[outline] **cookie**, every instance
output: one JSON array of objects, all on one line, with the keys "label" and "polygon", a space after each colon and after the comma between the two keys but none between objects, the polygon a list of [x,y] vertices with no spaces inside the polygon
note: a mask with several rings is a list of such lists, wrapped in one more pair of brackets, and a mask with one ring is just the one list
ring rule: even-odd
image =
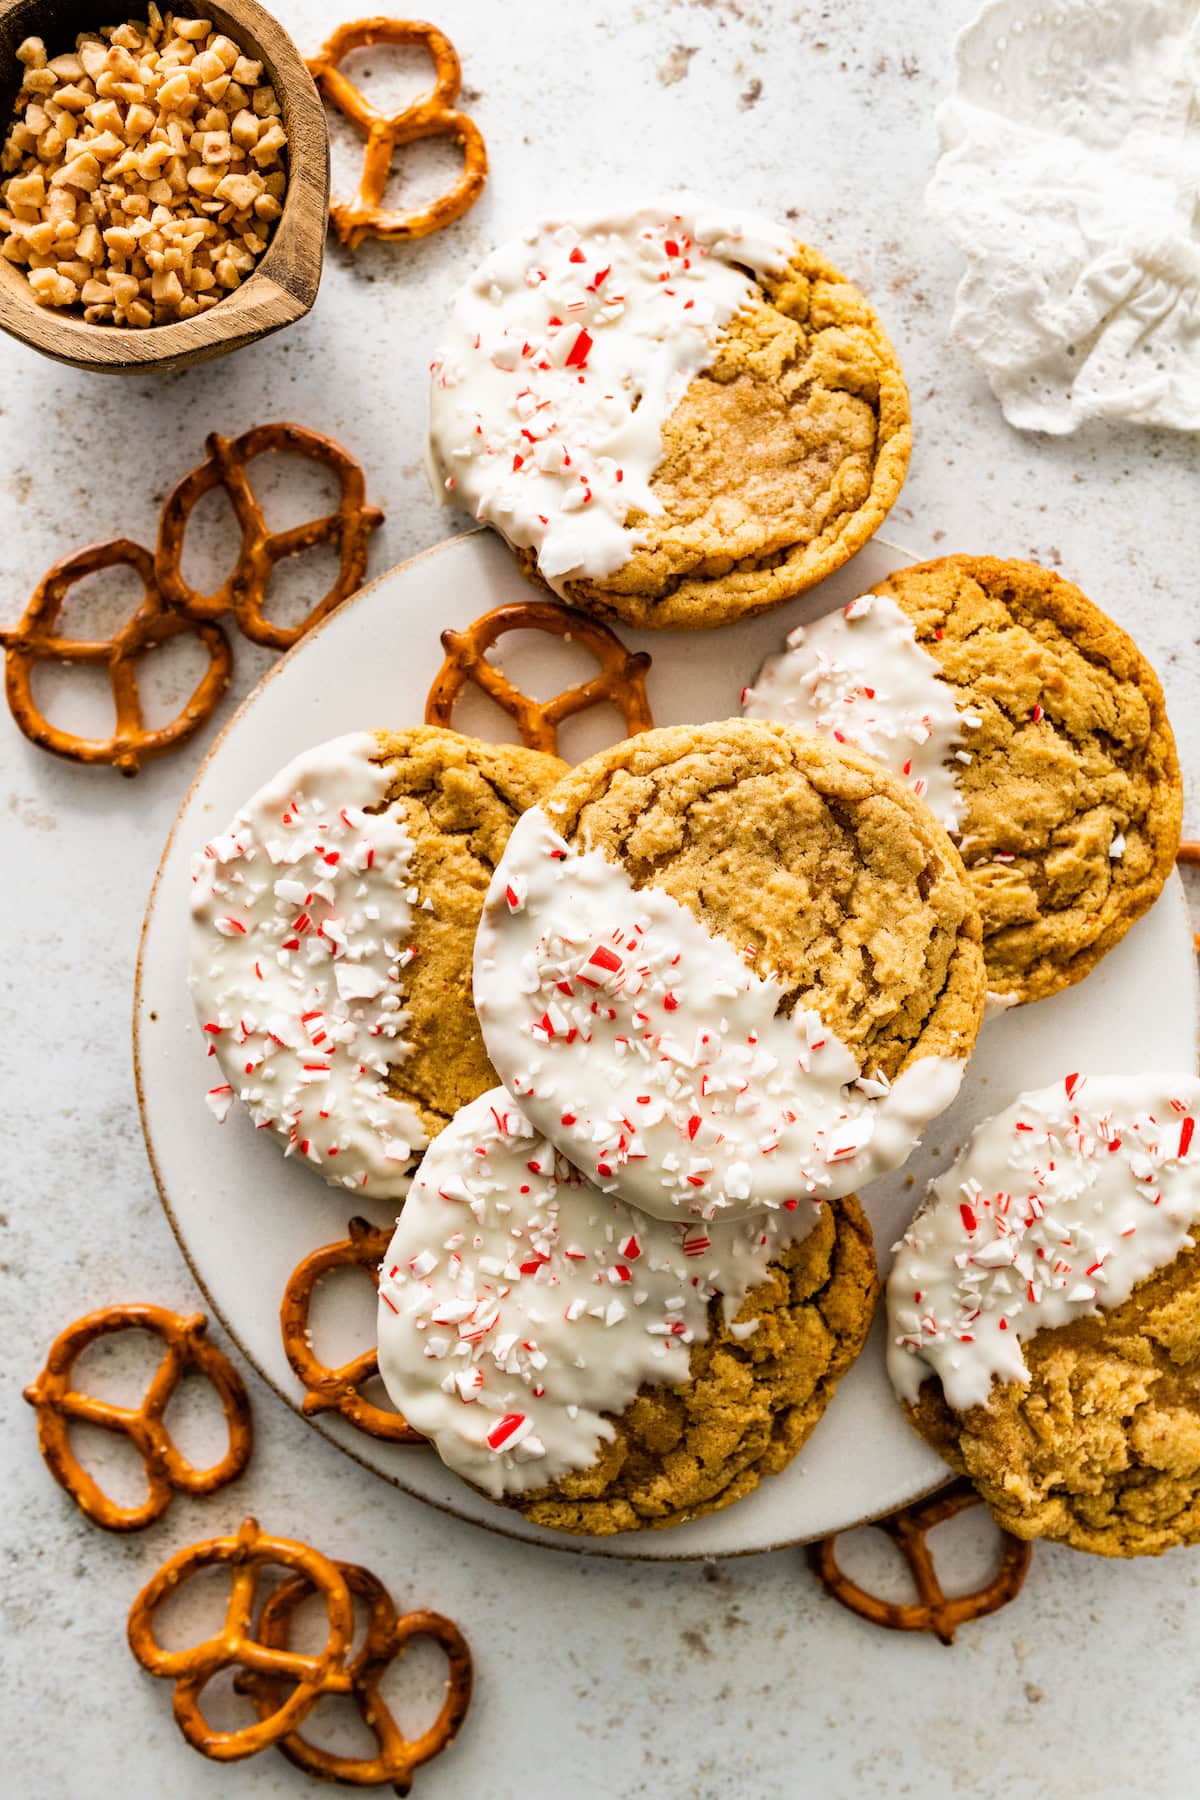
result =
[{"label": "cookie", "polygon": [[491,884],[477,938],[473,989],[484,1040],[501,1080],[539,1129],[600,1188],[660,1218],[726,1219],[846,1193],[903,1162],[924,1125],[952,1100],[977,1031],[985,991],[978,919],[956,850],[925,808],[894,778],[862,755],[785,727],[738,721],[650,731],[583,762],[517,824]]},{"label": "cookie", "polygon": [[1054,1087],[1027,1094],[978,1129],[953,1167],[931,1184],[926,1202],[899,1246],[888,1286],[888,1370],[911,1421],[953,1468],[969,1476],[1003,1527],[1024,1538],[1044,1537],[1107,1556],[1133,1556],[1200,1541],[1200,1254],[1193,1235],[1200,1206],[1199,1080],[1191,1074],[1095,1078],[1072,1073]]},{"label": "cookie", "polygon": [[380,1371],[393,1401],[461,1478],[540,1525],[594,1535],[677,1524],[740,1498],[789,1461],[810,1433],[866,1336],[877,1294],[870,1226],[853,1198],[708,1228],[650,1219],[595,1189],[545,1141],[503,1089],[496,1089],[462,1110],[426,1153],[381,1269],[378,1327]]},{"label": "cookie", "polygon": [[422,727],[402,732],[353,733],[301,754],[261,789],[193,861],[190,983],[198,1019],[224,1077],[208,1090],[208,1104],[221,1120],[239,1099],[259,1129],[269,1130],[331,1183],[365,1194],[392,1198],[405,1193],[413,1161],[459,1106],[495,1083],[473,1012],[470,977],[473,940],[486,888],[517,816],[552,787],[566,767],[556,759],[511,745],[486,745],[448,731]]},{"label": "cookie", "polygon": [[1043,998],[1083,978],[1156,899],[1173,864],[1181,826],[1183,784],[1158,678],[1129,637],[1067,580],[1028,562],[954,556],[902,570],[841,612],[792,633],[786,654],[770,660],[744,701],[748,717],[783,719],[850,738],[905,776],[957,836],[982,916],[989,987],[1015,1002]]},{"label": "cookie", "polygon": [[430,459],[448,498],[503,533],[526,572],[578,606],[609,619],[644,628],[698,629],[744,619],[792,598],[840,567],[879,528],[903,484],[911,446],[909,398],[895,353],[868,301],[818,252],[769,222],[679,196],[630,212],[537,226],[490,256],[460,293],[432,371]]}]

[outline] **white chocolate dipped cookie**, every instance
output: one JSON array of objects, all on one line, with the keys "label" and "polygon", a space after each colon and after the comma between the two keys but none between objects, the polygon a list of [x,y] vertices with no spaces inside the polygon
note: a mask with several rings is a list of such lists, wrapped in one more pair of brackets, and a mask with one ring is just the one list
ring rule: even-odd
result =
[{"label": "white chocolate dipped cookie", "polygon": [[1182,781],[1159,681],[1132,641],[1071,583],[1030,563],[953,555],[900,571],[843,610],[791,632],[784,654],[770,658],[742,700],[747,717],[780,720],[857,744],[908,782],[957,838],[981,914],[990,988],[1009,1002],[1043,998],[1084,977],[1156,899],[1173,863],[1182,813]]},{"label": "white chocolate dipped cookie", "polygon": [[258,791],[193,861],[190,983],[198,1020],[223,1079],[211,1082],[206,1099],[219,1120],[240,1100],[255,1123],[334,1185],[381,1198],[404,1194],[413,1162],[456,1107],[494,1082],[475,1020],[470,989],[471,950],[484,892],[515,819],[564,772],[558,760],[513,746],[482,745],[452,732],[422,727],[400,733],[355,733],[305,751]]},{"label": "white chocolate dipped cookie", "polygon": [[1200,1541],[1200,1254],[1193,1234],[1200,1211],[1200,1079],[1187,1073],[1098,1078],[1074,1072],[1052,1087],[1030,1093],[978,1128],[954,1165],[931,1184],[925,1203],[899,1245],[888,1286],[888,1372],[911,1420],[953,1467],[970,1475],[1003,1527],[1025,1537],[1047,1536],[1102,1555],[1152,1554],[1178,1543]]},{"label": "white chocolate dipped cookie", "polygon": [[977,920],[950,840],[906,788],[861,755],[778,726],[732,722],[649,732],[585,762],[517,826],[492,882],[477,936],[474,985],[480,1024],[494,1067],[534,1124],[598,1187],[661,1219],[725,1220],[844,1194],[903,1163],[925,1125],[954,1098],[979,1024],[984,989]]},{"label": "white chocolate dipped cookie", "polygon": [[781,604],[839,567],[878,528],[903,484],[911,440],[907,394],[894,352],[868,302],[821,255],[766,219],[681,195],[630,209],[538,224],[488,258],[459,294],[432,369],[430,460],[445,497],[502,532],[526,570],[578,606],[633,625],[677,629],[716,625]]},{"label": "white chocolate dipped cookie", "polygon": [[464,1108],[429,1149],[418,1170],[381,1270],[378,1326],[380,1371],[394,1402],[461,1478],[540,1523],[592,1534],[674,1524],[737,1499],[795,1455],[863,1341],[873,1310],[876,1286],[870,1232],[854,1201],[833,1212],[810,1203],[793,1213],[704,1228],[647,1218],[598,1191],[556,1152],[499,1088]]}]

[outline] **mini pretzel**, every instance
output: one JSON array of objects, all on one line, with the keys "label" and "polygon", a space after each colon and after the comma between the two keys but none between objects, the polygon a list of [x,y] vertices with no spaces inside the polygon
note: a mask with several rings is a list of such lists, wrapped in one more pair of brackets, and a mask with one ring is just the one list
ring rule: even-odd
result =
[{"label": "mini pretzel", "polygon": [[[176,1491],[201,1496],[212,1493],[243,1473],[253,1445],[248,1395],[239,1374],[225,1355],[205,1338],[207,1322],[203,1314],[186,1317],[152,1305],[128,1304],[99,1309],[70,1324],[53,1342],[43,1372],[24,1391],[24,1398],[37,1409],[40,1449],[53,1476],[91,1521],[110,1531],[129,1532],[141,1529],[161,1516]],[[98,1338],[129,1329],[147,1330],[162,1338],[166,1347],[160,1364],[138,1407],[130,1409],[78,1392],[70,1386],[70,1374],[77,1357]],[[185,1371],[195,1368],[210,1380],[222,1402],[229,1435],[228,1449],[220,1462],[205,1470],[196,1470],[176,1447],[164,1423],[164,1413]],[[142,1504],[124,1509],[108,1497],[77,1460],[68,1441],[71,1420],[86,1422],[131,1438],[145,1465],[150,1490]]]},{"label": "mini pretzel", "polygon": [[836,1534],[809,1545],[808,1557],[814,1571],[836,1601],[872,1623],[891,1630],[932,1632],[945,1646],[953,1643],[959,1625],[995,1612],[1018,1595],[1030,1565],[1032,1545],[997,1527],[1002,1541],[1001,1561],[995,1575],[981,1589],[947,1598],[940,1585],[925,1537],[935,1526],[982,1501],[970,1481],[963,1477],[931,1496],[872,1523],[896,1542],[911,1570],[920,1600],[915,1603],[894,1603],[867,1592],[843,1573],[835,1558]]},{"label": "mini pretzel", "polygon": [[[336,1564],[308,1545],[262,1533],[253,1517],[245,1519],[236,1535],[196,1543],[173,1554],[135,1598],[128,1617],[128,1640],[134,1656],[153,1676],[174,1681],[174,1715],[183,1735],[206,1756],[224,1762],[249,1757],[295,1730],[325,1691],[332,1691],[342,1673],[354,1632],[353,1605],[347,1585]],[[260,1568],[280,1564],[304,1579],[306,1591],[320,1592],[325,1600],[329,1631],[320,1653],[308,1655],[272,1647],[253,1636],[252,1625]],[[233,1570],[229,1602],[221,1631],[197,1646],[177,1651],[165,1651],[153,1636],[152,1617],[160,1602],[186,1582],[200,1568],[228,1565]],[[204,1688],[213,1677],[230,1667],[286,1682],[292,1690],[254,1723],[231,1732],[218,1731],[207,1722],[198,1704]]]},{"label": "mini pretzel", "polygon": [[[453,44],[439,29],[429,23],[377,17],[340,25],[307,65],[325,99],[351,122],[367,141],[359,190],[352,201],[331,201],[330,213],[335,232],[345,247],[354,252],[367,235],[391,242],[415,239],[432,233],[460,218],[478,198],[488,173],[487,148],[474,120],[454,107],[461,85],[461,65]],[[390,118],[374,107],[362,90],[345,76],[338,65],[348,54],[381,43],[422,46],[427,49],[436,67],[434,87]],[[396,147],[435,136],[450,136],[464,148],[464,168],[452,189],[424,206],[407,212],[387,211],[382,203]]]},{"label": "mini pretzel", "polygon": [[[425,711],[426,724],[448,727],[459,695],[469,679],[515,719],[525,746],[556,755],[558,727],[567,719],[596,704],[613,703],[622,714],[629,737],[653,726],[644,677],[652,660],[646,652],[630,653],[609,627],[579,611],[546,601],[529,600],[495,608],[461,632],[447,628],[440,636],[447,655],[428,695]],[[487,660],[486,653],[508,632],[538,629],[588,648],[600,665],[600,673],[587,682],[565,690],[546,701],[538,701],[516,689],[497,666]]]},{"label": "mini pretzel", "polygon": [[282,1341],[289,1363],[307,1389],[301,1410],[309,1416],[335,1409],[364,1434],[391,1442],[413,1444],[426,1441],[399,1413],[365,1400],[360,1390],[378,1371],[377,1351],[370,1349],[335,1369],[321,1362],[313,1350],[308,1318],[316,1283],[336,1268],[355,1267],[369,1271],[377,1285],[379,1265],[391,1238],[390,1230],[372,1227],[364,1218],[350,1219],[347,1239],[321,1247],[308,1256],[291,1272],[280,1307]]},{"label": "mini pretzel", "polygon": [[[192,619],[212,621],[231,611],[242,633],[255,643],[277,650],[287,650],[361,585],[366,563],[368,534],[382,522],[382,512],[366,503],[362,467],[334,441],[320,433],[292,424],[277,422],[258,426],[231,440],[212,432],[206,439],[207,460],[181,479],[165,500],[153,566],[165,601]],[[270,451],[300,455],[328,465],[340,479],[338,508],[328,515],[281,532],[270,532],[249,480],[246,465],[256,457]],[[187,585],[180,564],[189,519],[198,500],[220,484],[227,491],[243,536],[235,569],[216,592],[206,595]],[[274,565],[322,543],[335,543],[341,560],[335,583],[299,625],[284,628],[263,617],[263,604]]]},{"label": "mini pretzel", "polygon": [[[336,1566],[351,1592],[367,1604],[368,1619],[364,1643],[342,1670],[330,1673],[324,1691],[351,1697],[379,1747],[372,1759],[342,1756],[314,1745],[296,1731],[279,1740],[277,1747],[290,1762],[315,1777],[364,1787],[391,1781],[398,1796],[409,1794],[413,1770],[442,1752],[452,1741],[466,1716],[471,1697],[473,1676],[470,1650],[457,1625],[440,1614],[422,1610],[399,1616],[389,1593],[374,1575],[359,1566],[337,1562]],[[405,1739],[379,1690],[388,1667],[414,1640],[425,1637],[441,1645],[448,1660],[445,1698],[435,1721],[413,1741]],[[312,1593],[311,1583],[298,1575],[273,1592],[263,1609],[258,1635],[262,1645],[287,1650],[293,1610]],[[282,1691],[278,1678],[250,1673],[236,1679],[237,1691],[250,1694],[261,1718],[270,1718],[279,1705]]]},{"label": "mini pretzel", "polygon": [[[6,651],[6,693],[15,722],[30,741],[54,754],[86,764],[110,764],[127,776],[135,775],[144,759],[160,754],[190,735],[211,716],[228,683],[233,663],[228,639],[218,625],[177,614],[166,607],[155,579],[153,560],[144,548],[124,538],[84,547],[56,563],[41,580],[18,626],[0,633],[0,643]],[[106,739],[82,738],[48,723],[32,696],[33,666],[46,659],[106,667],[116,709],[115,731]],[[135,663],[140,656],[184,632],[194,632],[208,653],[210,665],[179,714],[165,726],[148,728],[144,725]],[[128,621],[108,639],[84,640],[57,635],[55,627],[71,587],[97,570],[123,565],[130,567],[141,580],[143,597]]]}]

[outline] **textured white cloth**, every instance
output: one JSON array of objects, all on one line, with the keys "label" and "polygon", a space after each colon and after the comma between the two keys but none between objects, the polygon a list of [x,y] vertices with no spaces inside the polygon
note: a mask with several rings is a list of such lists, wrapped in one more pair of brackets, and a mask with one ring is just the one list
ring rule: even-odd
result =
[{"label": "textured white cloth", "polygon": [[926,200],[967,260],[952,321],[953,336],[981,363],[1010,424],[1063,434],[1094,417],[1200,431],[1200,0],[992,0],[957,40],[953,95],[938,112],[942,151]]}]

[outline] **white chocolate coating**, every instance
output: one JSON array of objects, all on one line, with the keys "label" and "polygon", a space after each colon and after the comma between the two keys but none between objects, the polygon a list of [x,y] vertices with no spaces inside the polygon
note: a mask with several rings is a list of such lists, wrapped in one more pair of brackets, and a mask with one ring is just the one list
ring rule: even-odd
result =
[{"label": "white chocolate coating", "polygon": [[540,573],[552,587],[572,576],[604,577],[624,565],[639,539],[624,523],[634,508],[656,516],[662,510],[649,485],[662,453],[662,427],[693,377],[709,364],[723,327],[757,291],[752,276],[783,268],[797,247],[792,236],[764,220],[717,210],[689,196],[577,222],[548,220],[493,253],[458,294],[444,342],[432,365],[430,455],[445,495],[500,531],[513,546],[536,548]]},{"label": "white chocolate coating", "polygon": [[1029,1381],[1021,1344],[1036,1333],[1120,1305],[1139,1281],[1167,1265],[1187,1245],[1200,1205],[1200,1145],[1193,1142],[1200,1103],[1200,1079],[1192,1075],[1155,1074],[1100,1078],[1071,1074],[1055,1086],[1027,1094],[977,1129],[955,1164],[929,1186],[926,1201],[899,1245],[887,1289],[889,1373],[900,1398],[914,1402],[924,1379],[936,1374],[949,1404],[959,1410],[987,1402],[992,1382]]},{"label": "white chocolate coating", "polygon": [[197,1015],[226,1079],[209,1090],[208,1103],[221,1121],[237,1096],[259,1128],[271,1130],[333,1184],[378,1197],[398,1197],[408,1190],[408,1169],[427,1141],[416,1111],[388,1094],[387,1076],[407,1055],[401,974],[413,952],[408,944],[415,893],[408,883],[413,844],[397,808],[384,806],[390,780],[372,733],[356,733],[323,744],[297,757],[245,804],[227,831],[216,837],[193,860],[190,984]]},{"label": "white chocolate coating", "polygon": [[953,692],[935,660],[918,645],[912,623],[893,599],[868,594],[788,635],[786,651],[767,659],[742,703],[747,718],[778,721],[853,743],[913,788],[948,831],[959,829],[963,808],[954,771],[971,752],[963,749],[962,733],[975,715],[960,715]]},{"label": "white chocolate coating", "polygon": [[957,1093],[964,1065],[959,1059],[928,1057],[911,1064],[893,1084],[863,1076],[852,1054],[815,1012],[780,1013],[784,990],[750,970],[731,944],[709,934],[687,909],[653,885],[635,890],[626,872],[598,851],[581,852],[565,844],[539,807],[520,818],[492,878],[476,941],[473,994],[492,1066],[533,1122],[598,1187],[659,1218],[734,1219],[765,1208],[796,1208],[804,1199],[841,1196],[903,1163],[926,1125]]},{"label": "white chocolate coating", "polygon": [[[689,1346],[708,1335],[708,1300],[719,1293],[729,1322],[781,1246],[811,1231],[817,1207],[709,1229],[649,1219],[601,1193],[554,1151],[501,1088],[464,1107],[432,1144],[418,1169],[381,1270],[378,1332],[380,1371],[394,1404],[428,1437],[449,1467],[492,1496],[531,1491],[594,1462],[613,1425],[644,1383],[680,1384],[689,1374]],[[750,1335],[754,1321],[740,1323],[737,1335]]]}]

